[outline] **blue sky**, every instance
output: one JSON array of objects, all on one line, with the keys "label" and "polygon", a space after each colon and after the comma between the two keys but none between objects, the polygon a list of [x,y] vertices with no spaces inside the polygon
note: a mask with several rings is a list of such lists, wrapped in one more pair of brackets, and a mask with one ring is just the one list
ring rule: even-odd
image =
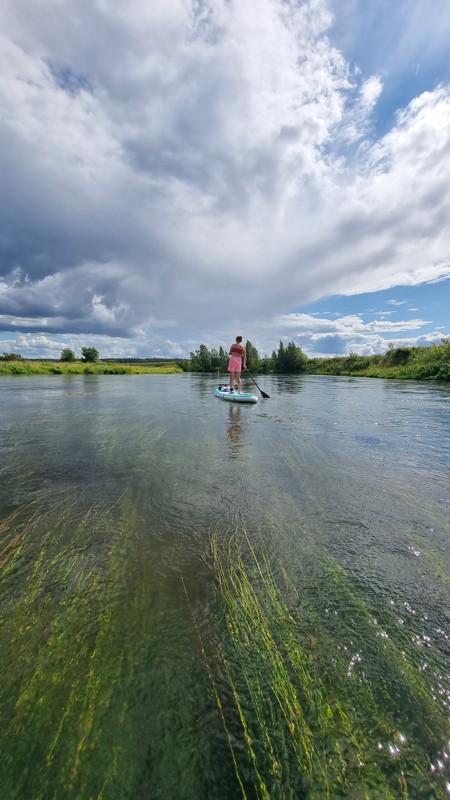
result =
[{"label": "blue sky", "polygon": [[102,356],[186,356],[202,342],[210,347],[227,346],[239,331],[263,352],[271,352],[281,339],[297,341],[309,355],[383,352],[389,343],[426,345],[449,336],[450,264],[450,6],[447,0],[371,0],[163,0],[129,0],[128,5],[47,0],[4,0],[0,10],[0,350],[32,357],[58,357],[62,347],[96,346]]}]

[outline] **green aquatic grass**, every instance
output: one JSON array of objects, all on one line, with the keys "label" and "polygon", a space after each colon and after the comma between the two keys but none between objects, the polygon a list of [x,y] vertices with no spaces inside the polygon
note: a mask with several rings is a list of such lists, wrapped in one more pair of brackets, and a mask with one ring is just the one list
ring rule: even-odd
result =
[{"label": "green aquatic grass", "polygon": [[[223,542],[216,533],[211,540],[213,566],[219,598],[223,604],[226,627],[219,656],[202,645],[243,790],[242,797],[274,798],[309,797],[413,798],[431,790],[434,797],[445,797],[444,782],[430,778],[431,758],[442,756],[449,733],[448,710],[433,697],[428,677],[409,658],[405,640],[397,645],[391,638],[385,639],[360,594],[351,585],[340,566],[320,553],[327,579],[327,605],[346,610],[341,617],[330,614],[328,620],[302,598],[279,561],[275,566],[259,536],[256,548],[245,530],[237,530]],[[361,618],[365,642],[354,642],[354,617]],[[402,703],[415,708],[417,719],[400,721]],[[359,668],[358,652],[364,653],[364,662],[373,661],[374,669]],[[224,675],[229,688],[220,690],[219,674]],[[223,702],[227,695],[233,700],[232,709]],[[246,762],[236,756],[245,749]],[[213,669],[219,657],[220,667]]]},{"label": "green aquatic grass", "polygon": [[[80,415],[70,438],[79,460],[96,464],[80,483],[78,471],[51,494],[41,488],[37,453],[10,468],[14,503],[32,476],[35,501],[14,509],[0,523],[1,614],[0,785],[9,799],[159,798],[233,800],[238,797],[378,800],[447,796],[442,777],[431,772],[449,737],[448,711],[444,707],[446,684],[433,646],[425,653],[430,669],[422,670],[425,651],[414,642],[422,627],[412,614],[399,627],[397,607],[378,607],[371,594],[333,554],[318,533],[326,529],[328,515],[313,503],[304,462],[323,455],[311,444],[302,462],[292,452],[283,466],[297,476],[290,493],[267,496],[257,529],[240,522],[231,532],[214,523],[228,498],[218,478],[229,466],[222,446],[203,425],[201,435],[173,436],[161,418],[123,422],[113,407],[87,428],[88,416]],[[423,547],[424,584],[442,591],[446,561],[422,534],[410,530],[408,541]],[[64,419],[49,413],[16,431],[24,444],[35,435],[34,425],[49,424],[56,441],[63,441]],[[309,497],[315,514],[306,516]],[[249,488],[244,502],[254,500]]]},{"label": "green aquatic grass", "polygon": [[[66,509],[58,513],[34,514],[27,524],[25,531],[28,538],[39,538],[39,547],[33,550],[33,558],[28,560],[26,592],[11,594],[5,624],[2,630],[2,648],[7,646],[11,665],[11,685],[3,688],[3,719],[11,719],[10,725],[3,725],[2,760],[3,788],[11,798],[29,796],[45,798],[48,786],[58,785],[69,795],[77,787],[78,796],[83,796],[80,768],[90,751],[95,749],[96,735],[94,721],[111,706],[112,693],[120,675],[123,655],[115,626],[111,625],[115,607],[108,596],[109,579],[114,577],[121,537],[117,535],[105,545],[104,557],[110,567],[105,571],[90,559],[86,536],[103,536],[108,529],[114,509],[101,512],[92,508],[77,522],[73,524]],[[106,657],[102,673],[99,664]],[[90,771],[84,773],[92,781]],[[127,767],[125,758],[121,768]]]},{"label": "green aquatic grass", "polygon": [[[9,573],[2,579],[2,626],[0,632],[2,669],[0,749],[0,778],[3,796],[12,800],[57,798],[132,798],[138,789],[150,747],[154,753],[147,770],[165,796],[173,796],[173,783],[180,775],[169,762],[174,753],[185,766],[186,787],[192,784],[191,797],[198,791],[199,769],[193,777],[187,765],[194,760],[184,726],[199,698],[190,699],[171,711],[169,697],[179,695],[177,671],[183,668],[184,653],[170,663],[164,652],[164,628],[170,615],[168,607],[155,602],[155,575],[151,570],[150,554],[132,501],[124,496],[109,508],[92,507],[75,518],[66,508],[42,513],[23,510],[10,516],[2,525],[3,543],[8,540],[13,546],[7,549]],[[20,591],[17,572],[26,566]],[[91,537],[95,539],[96,548],[90,548]],[[180,647],[185,638],[179,633]]]},{"label": "green aquatic grass", "polygon": [[[213,707],[179,577],[183,570],[188,588],[192,588],[198,567],[205,568],[183,530],[174,530],[166,519],[164,493],[175,491],[166,481],[165,464],[178,465],[185,476],[181,443],[166,446],[166,463],[161,457],[161,444],[167,429],[151,422],[124,427],[107,420],[97,466],[113,485],[124,490],[114,503],[92,499],[92,491],[66,485],[57,493],[40,492],[36,500],[12,511],[0,523],[0,599],[2,624],[0,628],[0,713],[2,720],[0,735],[0,790],[10,800],[64,798],[104,798],[110,800],[138,797],[218,797],[218,786],[226,787],[219,796],[233,800],[234,785],[227,750],[223,754],[220,725],[197,730],[198,715],[211,718]],[[219,751],[220,762],[212,767]]]},{"label": "green aquatic grass", "polygon": [[[341,796],[351,784],[351,771],[362,764],[362,747],[355,736],[352,722],[343,708],[334,701],[332,707],[324,684],[315,671],[310,641],[298,620],[287,606],[276,584],[265,554],[258,558],[245,530],[240,537],[236,532],[230,539],[226,550],[221,552],[216,535],[212,539],[212,556],[219,592],[226,608],[227,638],[222,655],[222,664],[240,720],[249,763],[253,777],[253,787],[258,798],[298,797],[300,792],[309,797],[319,790],[323,797]],[[351,757],[343,753],[339,740],[344,734]],[[375,770],[374,785],[380,782],[382,774]],[[245,779],[245,768],[241,780]]]}]

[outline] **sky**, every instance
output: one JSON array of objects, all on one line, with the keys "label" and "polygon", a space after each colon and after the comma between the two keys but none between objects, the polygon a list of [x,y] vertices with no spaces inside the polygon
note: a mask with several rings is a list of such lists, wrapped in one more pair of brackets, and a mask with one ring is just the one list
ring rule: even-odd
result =
[{"label": "sky", "polygon": [[57,357],[65,346],[79,355],[83,346],[96,346],[102,357],[185,357],[201,345],[228,348],[238,333],[267,355],[282,341],[295,341],[310,357],[385,352],[389,345],[428,345],[450,335],[450,3],[446,0],[238,0],[31,0],[3,0],[0,9],[0,352],[19,352],[24,358]]}]

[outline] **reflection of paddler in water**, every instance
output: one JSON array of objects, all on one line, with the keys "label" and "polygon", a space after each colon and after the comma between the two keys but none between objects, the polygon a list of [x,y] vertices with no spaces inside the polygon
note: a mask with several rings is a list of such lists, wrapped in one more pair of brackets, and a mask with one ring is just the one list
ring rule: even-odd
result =
[{"label": "reflection of paddler in water", "polygon": [[244,422],[241,416],[242,410],[240,406],[234,407],[230,406],[228,409],[229,416],[227,430],[228,439],[232,445],[240,444],[244,428]]}]

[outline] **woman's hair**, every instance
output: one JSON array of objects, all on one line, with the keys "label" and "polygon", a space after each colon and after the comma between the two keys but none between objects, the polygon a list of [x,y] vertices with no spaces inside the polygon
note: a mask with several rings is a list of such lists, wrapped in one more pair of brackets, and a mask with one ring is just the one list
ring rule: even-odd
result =
[{"label": "woman's hair", "polygon": [[242,340],[242,336],[236,336],[236,342],[240,343]]}]

